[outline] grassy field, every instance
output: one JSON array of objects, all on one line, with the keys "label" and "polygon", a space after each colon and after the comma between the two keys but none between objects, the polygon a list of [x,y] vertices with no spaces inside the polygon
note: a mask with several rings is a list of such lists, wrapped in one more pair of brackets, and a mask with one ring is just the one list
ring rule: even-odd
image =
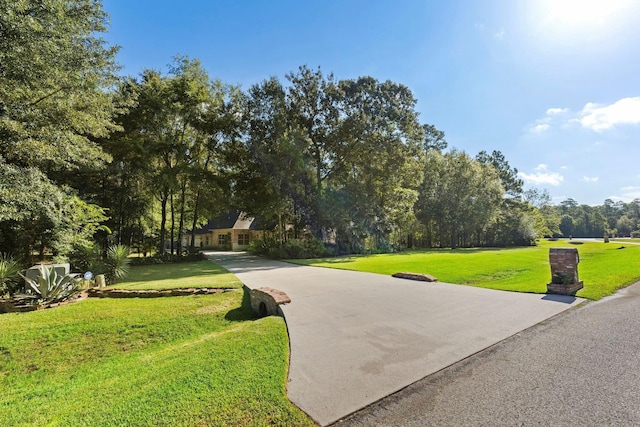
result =
[{"label": "grassy field", "polygon": [[241,288],[242,284],[235,276],[213,262],[205,261],[187,263],[133,266],[125,279],[109,287],[113,288],[137,290],[142,289],[152,289],[156,290],[182,288]]},{"label": "grassy field", "polygon": [[611,242],[628,243],[636,244],[640,244],[640,238],[610,238]]},{"label": "grassy field", "polygon": [[577,296],[596,300],[613,293],[620,288],[640,280],[640,246],[630,245],[623,249],[618,249],[621,245],[617,243],[588,242],[576,245],[563,241],[541,241],[539,245],[534,247],[499,249],[467,249],[445,250],[411,251],[402,253],[365,256],[357,256],[309,260],[296,260],[290,261],[301,264],[364,271],[382,274],[391,274],[402,271],[431,274],[443,282],[469,285],[495,289],[523,292],[544,293],[551,276],[548,259],[549,247],[577,247],[581,261],[578,267],[580,279],[584,281],[584,288],[578,292]]},{"label": "grassy field", "polygon": [[[288,401],[285,388],[288,366],[288,346],[286,326],[280,317],[256,319],[242,290],[214,295],[145,299],[90,299],[57,308],[28,313],[0,315],[0,426],[62,425],[67,426],[175,426],[314,425],[305,414]],[[170,272],[172,266],[154,266]],[[150,280],[149,287],[158,288],[158,284]]]}]

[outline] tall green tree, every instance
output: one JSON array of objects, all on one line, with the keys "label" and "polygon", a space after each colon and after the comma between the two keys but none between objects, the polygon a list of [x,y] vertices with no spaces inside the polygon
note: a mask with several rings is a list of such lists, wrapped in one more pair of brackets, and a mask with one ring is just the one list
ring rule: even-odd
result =
[{"label": "tall green tree", "polygon": [[339,81],[339,105],[342,119],[330,173],[330,184],[335,191],[347,193],[341,198],[350,204],[346,207],[350,221],[336,224],[342,228],[355,225],[366,235],[372,238],[374,246],[386,246],[389,242],[389,235],[413,221],[412,208],[418,196],[417,189],[422,177],[420,162],[425,129],[420,125],[415,109],[416,99],[406,86],[389,81],[381,82],[371,77],[361,77],[354,80]]},{"label": "tall green tree", "polygon": [[144,70],[139,80],[130,80],[127,84],[136,102],[120,119],[124,131],[110,145],[118,151],[118,144],[126,146],[118,159],[139,174],[145,184],[140,190],[147,195],[151,194],[159,206],[158,240],[161,246],[169,239],[171,253],[181,253],[185,228],[194,228],[203,220],[216,214],[226,207],[222,196],[228,193],[228,179],[222,178],[222,145],[240,134],[238,114],[242,114],[242,107],[235,102],[240,97],[236,88],[211,79],[198,60],[177,55],[174,59],[167,76],[155,70]]},{"label": "tall green tree", "polygon": [[[112,121],[115,108],[109,88],[116,82],[115,72],[117,68],[114,58],[118,48],[109,47],[99,34],[106,31],[107,17],[99,1],[87,0],[8,1],[2,0],[0,4],[0,162],[5,174],[12,174],[20,182],[25,183],[34,178],[30,185],[17,185],[1,194],[0,205],[18,206],[36,192],[46,188],[52,199],[60,198],[71,201],[75,192],[66,185],[68,172],[91,168],[102,168],[109,158],[95,141],[99,138],[104,137],[116,128]],[[31,226],[20,222],[17,216],[7,219],[10,223],[1,224],[0,249],[28,253],[33,249],[34,239],[18,239],[15,234],[59,235],[60,222],[35,220],[56,216],[43,204],[34,203],[26,212],[31,212]],[[79,222],[92,219],[78,218]]]},{"label": "tall green tree", "polygon": [[335,151],[340,114],[337,105],[337,90],[336,83],[332,74],[325,76],[320,69],[312,70],[305,66],[301,66],[296,73],[290,73],[285,76],[290,83],[287,92],[286,102],[289,117],[303,135],[307,142],[307,150],[313,161],[315,168],[315,175],[316,192],[319,198],[322,193],[323,183],[329,174],[332,162],[332,155]]},{"label": "tall green tree", "polygon": [[606,199],[600,209],[601,212],[606,219],[607,220],[608,232],[615,233],[618,219],[623,215],[624,205],[622,202],[614,203],[614,201],[610,199]]},{"label": "tall green tree", "polygon": [[532,208],[538,212],[536,215],[536,232],[537,238],[547,236],[549,237],[561,235],[560,226],[561,218],[558,207],[551,204],[551,198],[547,190],[541,190],[535,188],[527,190],[523,194],[523,198]]},{"label": "tall green tree", "polygon": [[452,150],[444,154],[438,151],[430,152],[425,161],[425,178],[420,189],[420,196],[416,206],[420,220],[433,236],[431,241],[442,246],[449,245],[452,249],[461,246],[470,246],[484,243],[485,230],[494,223],[499,213],[504,192],[498,173],[494,167],[482,163],[469,157],[466,153]]},{"label": "tall green tree", "polygon": [[587,205],[580,205],[576,200],[569,198],[560,203],[558,209],[561,214],[560,230],[565,237],[571,236],[576,237],[602,237],[607,230],[608,227],[606,218],[598,208]]},{"label": "tall green tree", "polygon": [[[525,200],[523,188],[524,182],[518,175],[518,170],[510,165],[503,153],[494,149],[490,155],[486,151],[482,151],[475,157],[480,163],[494,168],[497,172],[505,192],[501,202],[500,211],[494,226],[488,232],[486,244],[500,246],[523,245],[529,245],[534,243],[536,239],[550,233],[550,228],[545,225],[545,218],[542,213],[531,205]],[[546,217],[551,221],[554,217]],[[550,222],[549,226],[554,227]]]},{"label": "tall green tree", "polygon": [[518,177],[518,170],[511,166],[502,152],[495,150],[489,155],[486,151],[482,151],[476,156],[476,160],[485,165],[492,165],[498,173],[501,183],[507,196],[518,199],[522,196],[524,181]]},{"label": "tall green tree", "polygon": [[274,77],[253,86],[248,90],[247,105],[247,134],[236,177],[237,201],[244,211],[260,216],[264,223],[277,223],[278,235],[281,242],[286,238],[284,231],[286,224],[293,224],[295,235],[306,225],[315,224],[316,205],[312,195],[317,195],[313,178],[314,164],[308,151],[309,145],[306,131],[298,126],[287,104],[287,92],[280,82]]}]

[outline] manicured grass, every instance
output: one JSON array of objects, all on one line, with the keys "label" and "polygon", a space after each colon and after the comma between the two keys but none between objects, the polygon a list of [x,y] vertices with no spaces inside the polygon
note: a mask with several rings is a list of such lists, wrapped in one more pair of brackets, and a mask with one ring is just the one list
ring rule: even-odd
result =
[{"label": "manicured grass", "polygon": [[182,288],[241,288],[242,284],[235,276],[222,267],[210,261],[200,261],[198,262],[137,266],[133,266],[125,279],[115,284],[110,288],[125,289],[152,289],[156,290]]},{"label": "manicured grass", "polygon": [[288,401],[285,388],[288,365],[288,340],[285,324],[279,316],[256,319],[242,290],[214,295],[158,298],[108,299],[90,299],[57,308],[28,313],[0,315],[0,426],[60,425],[69,426],[176,426],[315,425],[305,414]]},{"label": "manicured grass", "polygon": [[290,261],[300,264],[364,271],[382,274],[391,274],[402,271],[431,274],[443,282],[469,285],[495,289],[523,292],[545,293],[551,275],[548,259],[549,247],[577,247],[581,261],[578,267],[580,279],[584,281],[584,288],[578,292],[577,296],[596,300],[613,293],[620,288],[640,280],[640,246],[630,245],[623,249],[616,243],[588,242],[576,245],[563,241],[541,241],[539,245],[534,247],[499,249],[469,249],[414,251],[404,253],[308,260],[296,260]]},{"label": "manicured grass", "polygon": [[640,244],[640,238],[613,238],[612,237],[611,242],[627,243]]}]

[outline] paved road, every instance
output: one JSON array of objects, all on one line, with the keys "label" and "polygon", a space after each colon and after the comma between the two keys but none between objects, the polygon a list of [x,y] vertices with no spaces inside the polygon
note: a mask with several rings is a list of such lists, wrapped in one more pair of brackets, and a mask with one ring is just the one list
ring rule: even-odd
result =
[{"label": "paved road", "polygon": [[307,267],[266,260],[239,253],[210,253],[212,259],[231,271],[250,288],[268,286],[285,291],[293,301],[282,308],[287,322],[291,348],[288,395],[292,401],[322,425],[327,425],[421,379],[580,303],[578,298],[514,293],[441,283],[425,283],[392,278],[388,276],[324,268]]},{"label": "paved road", "polygon": [[424,379],[404,390],[379,402],[344,421],[340,426],[531,426],[549,425],[560,426],[640,426],[640,284],[636,284],[601,302],[589,303],[524,332],[443,371]]}]

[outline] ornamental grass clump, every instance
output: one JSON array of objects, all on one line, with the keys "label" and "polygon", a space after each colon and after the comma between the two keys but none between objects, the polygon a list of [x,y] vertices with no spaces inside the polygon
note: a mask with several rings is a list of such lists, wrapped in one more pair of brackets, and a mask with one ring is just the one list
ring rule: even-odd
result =
[{"label": "ornamental grass clump", "polygon": [[113,245],[108,248],[104,262],[105,270],[105,275],[108,283],[112,284],[119,280],[123,279],[128,274],[130,267],[129,249],[125,246],[121,245]]},{"label": "ornamental grass clump", "polygon": [[0,253],[0,298],[8,294],[11,295],[19,284],[21,266],[19,262],[9,255]]}]

